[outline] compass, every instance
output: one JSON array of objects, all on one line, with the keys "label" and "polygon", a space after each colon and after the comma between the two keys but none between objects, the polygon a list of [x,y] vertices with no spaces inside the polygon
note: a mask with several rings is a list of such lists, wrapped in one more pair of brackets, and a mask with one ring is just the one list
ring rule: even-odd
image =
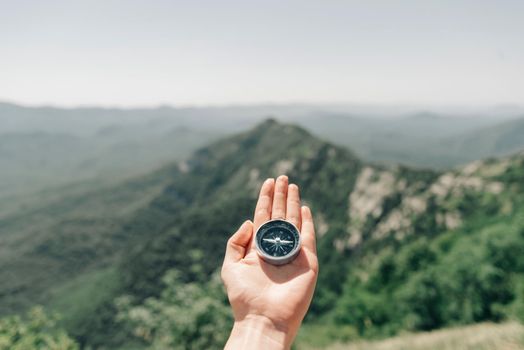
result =
[{"label": "compass", "polygon": [[300,249],[300,236],[298,228],[290,222],[278,219],[268,221],[259,227],[255,235],[255,242],[256,248],[260,256],[266,261],[274,265],[282,265],[292,261],[297,255]]}]

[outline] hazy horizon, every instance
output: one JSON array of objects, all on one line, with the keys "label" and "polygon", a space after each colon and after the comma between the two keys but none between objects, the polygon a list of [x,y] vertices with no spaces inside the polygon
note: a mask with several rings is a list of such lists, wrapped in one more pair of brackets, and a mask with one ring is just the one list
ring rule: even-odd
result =
[{"label": "hazy horizon", "polygon": [[[497,103],[484,105],[466,104],[421,104],[367,103],[336,102],[278,102],[264,101],[248,103],[203,103],[185,104],[167,103],[133,104],[89,103],[83,104],[51,103],[43,102],[29,103],[5,99],[0,99],[0,105],[11,105],[26,108],[47,108],[67,110],[83,109],[150,110],[166,108],[175,109],[219,109],[236,108],[240,109],[245,108],[269,108],[273,107],[277,108],[298,107],[310,108],[343,109],[380,110],[388,114],[396,114],[399,109],[401,114],[412,112],[417,113],[450,113],[465,114],[500,110],[518,113],[524,112],[524,103]],[[388,109],[392,109],[388,113]]]}]

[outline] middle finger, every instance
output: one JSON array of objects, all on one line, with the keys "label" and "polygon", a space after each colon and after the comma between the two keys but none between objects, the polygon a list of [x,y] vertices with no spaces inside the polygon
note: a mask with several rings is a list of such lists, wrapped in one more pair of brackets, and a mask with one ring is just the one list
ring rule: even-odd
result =
[{"label": "middle finger", "polygon": [[272,213],[272,219],[286,219],[286,205],[288,186],[288,177],[284,175],[280,175],[277,179],[275,186],[275,190],[273,198]]}]

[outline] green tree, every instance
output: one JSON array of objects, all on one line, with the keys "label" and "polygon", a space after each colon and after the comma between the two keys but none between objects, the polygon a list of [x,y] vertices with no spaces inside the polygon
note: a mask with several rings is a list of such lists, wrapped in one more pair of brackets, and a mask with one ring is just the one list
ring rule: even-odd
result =
[{"label": "green tree", "polygon": [[51,317],[45,314],[42,307],[34,307],[24,319],[19,316],[13,316],[0,319],[0,350],[26,350],[30,349],[61,350],[75,350],[79,349],[78,344],[67,335],[62,329],[58,328],[56,323],[57,317],[55,316]]},{"label": "green tree", "polygon": [[131,327],[132,333],[149,345],[150,349],[218,349],[223,348],[229,334],[233,322],[230,310],[218,274],[214,274],[209,281],[203,284],[195,283],[181,283],[179,271],[171,270],[163,278],[165,286],[159,298],[148,298],[141,304],[134,304],[132,298],[128,296],[123,296],[117,299],[118,319]]}]

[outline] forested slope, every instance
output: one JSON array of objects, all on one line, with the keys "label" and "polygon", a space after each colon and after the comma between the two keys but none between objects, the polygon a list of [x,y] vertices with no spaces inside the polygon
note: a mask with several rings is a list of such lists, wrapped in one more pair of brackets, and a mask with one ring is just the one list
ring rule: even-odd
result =
[{"label": "forested slope", "polygon": [[[359,337],[385,336],[403,330],[427,330],[454,324],[511,318],[522,314],[524,237],[523,207],[524,155],[497,160],[478,161],[463,168],[445,172],[415,170],[400,166],[386,167],[365,163],[349,151],[318,139],[299,127],[268,120],[250,131],[217,142],[196,152],[188,161],[177,163],[149,176],[116,188],[93,194],[91,207],[104,214],[96,218],[112,224],[83,236],[79,227],[58,234],[74,215],[72,211],[61,211],[62,219],[33,234],[38,244],[26,252],[28,258],[49,261],[57,251],[68,252],[72,260],[65,265],[75,271],[76,281],[53,288],[49,305],[65,313],[68,331],[82,343],[102,347],[124,346],[138,321],[128,311],[138,307],[152,312],[151,305],[182,303],[188,316],[199,307],[190,307],[206,300],[217,310],[227,310],[224,297],[210,276],[220,267],[226,239],[244,219],[251,216],[259,186],[265,178],[285,173],[300,186],[305,201],[312,207],[316,220],[321,271],[315,297],[307,320],[311,342]],[[217,332],[227,332],[227,312],[222,316],[226,321],[219,323],[220,311],[212,317],[195,316],[196,328],[215,325]],[[26,229],[24,221],[12,217],[3,219],[1,238],[6,240],[12,232]],[[29,276],[23,287],[2,292],[2,302],[23,295],[31,296],[31,282]],[[126,192],[133,187],[137,196],[125,197],[109,206],[101,198]],[[197,345],[204,331],[188,334],[181,331],[179,341]],[[25,274],[22,261],[10,267],[11,277],[16,284]],[[155,342],[155,327],[149,336],[132,342],[136,347]],[[197,299],[185,300],[178,295],[189,288]],[[26,270],[36,275],[43,265],[35,264]],[[28,213],[24,219],[36,221],[35,213]],[[119,215],[119,206],[132,208]],[[100,253],[91,255],[85,261],[85,251]],[[210,295],[219,302],[219,306],[208,300]],[[175,328],[185,326],[172,319]],[[221,339],[217,339],[210,346],[219,346]],[[72,307],[85,302],[85,308]],[[10,252],[17,252],[14,242]],[[77,204],[64,205],[72,209]],[[85,266],[93,266],[85,273]]]}]

